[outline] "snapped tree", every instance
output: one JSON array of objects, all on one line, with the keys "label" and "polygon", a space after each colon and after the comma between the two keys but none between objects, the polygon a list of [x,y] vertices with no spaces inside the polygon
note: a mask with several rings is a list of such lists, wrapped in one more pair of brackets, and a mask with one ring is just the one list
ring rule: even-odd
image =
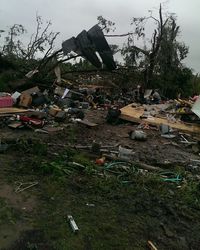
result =
[{"label": "snapped tree", "polygon": [[[111,37],[127,37],[125,44],[121,50],[121,54],[124,60],[124,64],[129,71],[127,72],[131,72],[130,68],[138,74],[134,75],[142,75],[137,80],[141,81],[145,88],[160,88],[163,94],[169,97],[175,97],[176,92],[181,92],[186,94],[190,94],[190,86],[192,75],[192,70],[184,66],[183,61],[188,55],[189,48],[184,43],[179,41],[180,28],[177,24],[177,19],[175,15],[171,13],[164,13],[161,4],[159,5],[158,16],[154,15],[152,11],[150,11],[148,16],[136,18],[134,17],[131,24],[133,26],[133,30],[124,34],[117,35],[108,33],[106,36]],[[114,22],[106,21],[102,17],[98,19],[102,28],[108,32],[113,31]],[[152,21],[154,27],[149,39],[148,33],[152,26]],[[106,24],[107,28],[104,28]]]},{"label": "snapped tree", "polygon": [[[173,14],[163,14],[162,6],[160,4],[158,18],[152,15],[152,11],[150,11],[150,16],[138,18],[133,18],[132,25],[134,25],[134,30],[128,37],[126,45],[123,47],[122,52],[126,65],[133,66],[137,66],[138,70],[143,73],[143,80],[145,88],[155,88],[159,86],[163,93],[173,98],[171,90],[175,91],[173,94],[181,88],[184,90],[188,87],[188,82],[192,76],[192,71],[184,66],[182,62],[187,56],[189,48],[182,42],[177,41],[180,31],[180,26],[177,25],[176,16]],[[146,28],[151,20],[153,20],[155,27],[149,43],[146,33]],[[143,41],[144,46],[140,47],[136,45],[136,41]]]}]

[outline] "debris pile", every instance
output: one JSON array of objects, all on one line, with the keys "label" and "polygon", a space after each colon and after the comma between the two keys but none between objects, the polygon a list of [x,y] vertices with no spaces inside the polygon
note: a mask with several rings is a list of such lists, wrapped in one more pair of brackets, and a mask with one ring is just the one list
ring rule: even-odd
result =
[{"label": "debris pile", "polygon": [[180,99],[167,101],[162,104],[153,105],[147,104],[139,105],[135,103],[130,104],[126,106],[121,109],[121,114],[120,118],[131,122],[140,123],[143,129],[147,129],[151,126],[158,126],[165,125],[169,127],[187,132],[199,133],[200,129],[199,123],[200,121],[200,97],[194,102]]},{"label": "debris pile", "polygon": [[107,111],[106,121],[111,124],[117,124],[121,119],[140,124],[137,131],[130,131],[130,138],[138,140],[146,140],[147,137],[143,130],[156,130],[161,129],[162,136],[166,138],[173,138],[171,129],[177,129],[182,131],[195,133],[200,131],[199,118],[200,102],[198,97],[195,102],[183,100],[166,101],[161,104],[148,104],[132,103],[134,97],[129,99],[130,104],[126,106],[125,102],[121,102],[123,95],[112,97],[112,90],[90,86],[80,87],[64,87],[54,84],[52,88],[42,90],[37,86],[25,90],[21,92],[7,93],[0,93],[0,119],[10,128],[17,129],[25,127],[33,129],[37,132],[46,133],[50,131],[57,130],[62,122],[77,122],[92,127],[98,125],[85,119],[85,113],[90,109],[103,110]]},{"label": "debris pile", "polygon": [[93,126],[96,125],[84,119],[86,110],[92,109],[107,110],[113,105],[108,96],[108,93],[98,88],[75,88],[77,89],[62,87],[57,85],[51,90],[47,90],[41,91],[38,86],[19,92],[17,91],[13,93],[0,93],[0,117],[3,123],[10,128],[17,129],[26,127],[27,128],[33,129],[38,132],[48,133],[52,128],[57,127],[63,122],[79,122],[89,126]]},{"label": "debris pile", "polygon": [[[82,124],[90,128],[95,127],[99,124],[87,119],[87,115],[90,110],[106,113],[101,124],[106,123],[110,126],[116,126],[124,120],[130,122],[130,129],[127,135],[129,142],[148,145],[149,135],[149,131],[153,130],[163,140],[169,140],[165,145],[192,147],[193,152],[200,153],[199,139],[190,138],[190,133],[200,133],[200,97],[191,98],[187,100],[178,99],[176,100],[169,100],[162,98],[158,90],[145,89],[139,85],[135,88],[135,84],[129,89],[113,86],[109,88],[107,85],[100,86],[92,79],[86,84],[72,84],[61,77],[61,69],[58,62],[53,68],[56,78],[52,85],[36,85],[21,91],[16,91],[12,93],[0,92],[0,118],[2,127],[7,127],[14,130],[27,128],[37,133],[48,134],[61,131],[70,124]],[[95,141],[91,144],[87,145],[69,145],[78,150],[88,150],[96,157],[95,163],[106,176],[111,175],[116,175],[119,180],[125,183],[132,181],[129,177],[139,172],[152,171],[157,173],[165,182],[178,182],[182,181],[182,177],[171,172],[163,171],[162,167],[146,161],[142,162],[136,157],[136,153],[132,146],[122,144],[119,140],[117,145],[111,145],[103,146]],[[73,53],[83,57],[98,69],[105,67],[109,70],[115,70],[117,66],[114,60],[112,51],[106,40],[102,31],[97,24],[87,31],[84,30],[75,37],[70,38],[62,43],[62,49],[54,53],[55,56],[61,51],[66,57]],[[86,167],[78,162],[68,162],[68,165],[58,169],[68,175],[72,174],[77,169],[86,169]],[[26,76],[29,80],[40,70],[36,69],[27,73]],[[5,152],[8,146],[6,143],[0,143],[0,151]],[[195,169],[192,164],[190,169]],[[134,128],[133,123],[138,125]]]}]

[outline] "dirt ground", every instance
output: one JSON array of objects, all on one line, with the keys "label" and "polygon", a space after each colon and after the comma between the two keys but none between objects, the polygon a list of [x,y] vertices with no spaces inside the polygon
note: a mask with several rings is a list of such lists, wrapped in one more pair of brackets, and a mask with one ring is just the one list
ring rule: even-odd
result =
[{"label": "dirt ground", "polygon": [[[65,124],[63,131],[50,134],[39,134],[29,130],[11,130],[3,126],[0,131],[1,141],[9,143],[9,148],[0,155],[0,250],[39,249],[43,250],[48,249],[68,250],[83,249],[133,249],[137,250],[148,249],[147,240],[151,240],[158,250],[175,250],[184,249],[198,250],[200,245],[200,191],[198,166],[191,170],[189,160],[194,159],[200,160],[198,153],[194,153],[194,148],[180,143],[180,134],[176,132],[176,139],[163,139],[158,131],[152,130],[145,130],[147,137],[147,141],[136,141],[129,138],[129,132],[136,129],[138,125],[124,122],[114,125],[107,124],[105,120],[106,111],[88,111],[86,118],[99,125],[92,128],[79,124]],[[141,162],[180,174],[183,180],[177,182],[165,182],[158,173],[139,171],[130,174],[128,183],[122,183],[116,175],[106,175],[94,162],[95,156],[89,151],[72,150],[68,145],[91,145],[94,141],[106,146],[120,145],[134,150],[134,161]],[[74,161],[88,167],[83,170],[63,174],[62,167],[66,167],[69,161]],[[77,234],[73,233],[67,220],[69,213],[73,216],[80,230]],[[37,182],[37,184],[18,193],[19,182],[26,183]],[[192,141],[192,136],[187,137]]]}]

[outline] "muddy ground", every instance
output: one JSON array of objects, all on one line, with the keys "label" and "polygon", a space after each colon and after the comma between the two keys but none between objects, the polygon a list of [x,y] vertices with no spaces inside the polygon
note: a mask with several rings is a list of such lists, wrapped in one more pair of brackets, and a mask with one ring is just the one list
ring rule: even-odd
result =
[{"label": "muddy ground", "polygon": [[[116,125],[107,124],[105,120],[106,112],[102,111],[89,111],[87,115],[88,120],[98,123],[98,126],[92,128],[79,124],[65,124],[63,131],[46,135],[36,133],[30,130],[11,130],[3,126],[0,131],[2,142],[8,142],[9,148],[0,154],[0,249],[8,250],[39,249],[44,250],[49,249],[68,250],[83,249],[133,249],[137,250],[148,249],[146,241],[150,240],[160,250],[187,249],[200,250],[200,191],[198,166],[191,168],[189,159],[200,159],[196,149],[180,143],[180,134],[176,132],[177,138],[169,140],[161,137],[159,131],[151,130],[144,130],[148,135],[147,141],[139,142],[130,139],[128,133],[138,126],[124,121]],[[90,145],[94,141],[106,145],[120,145],[130,148],[135,152],[134,160],[165,169],[181,175],[181,181],[170,182],[164,181],[159,173],[141,171],[136,168],[127,177],[129,182],[123,182],[117,174],[105,173],[102,166],[95,165],[96,155],[89,151],[83,151],[72,149],[71,145]],[[72,214],[80,229],[77,235],[73,233],[67,221],[67,215]],[[39,182],[35,186],[17,193],[18,182],[26,183]],[[74,161],[82,164],[86,168],[68,172],[68,163]],[[186,137],[192,140],[191,136]]]}]

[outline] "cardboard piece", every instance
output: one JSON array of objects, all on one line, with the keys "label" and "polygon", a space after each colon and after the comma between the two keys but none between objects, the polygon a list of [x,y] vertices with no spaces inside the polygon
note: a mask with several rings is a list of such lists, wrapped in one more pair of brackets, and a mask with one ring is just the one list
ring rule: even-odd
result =
[{"label": "cardboard piece", "polygon": [[28,89],[20,93],[23,94],[30,94],[28,95],[39,93],[40,92],[40,88],[39,90],[38,86],[35,86],[35,87]]},{"label": "cardboard piece", "polygon": [[60,122],[64,121],[66,117],[66,112],[64,111],[58,111],[55,117],[55,121]]},{"label": "cardboard piece", "polygon": [[32,102],[32,98],[30,94],[24,93],[22,95],[21,93],[20,99],[19,106],[24,107],[26,108],[30,106]]},{"label": "cardboard piece", "polygon": [[49,114],[52,116],[56,116],[59,111],[62,111],[60,108],[55,105],[53,106],[51,106],[49,110]]},{"label": "cardboard piece", "polygon": [[10,124],[7,126],[13,129],[21,128],[24,127],[23,123],[21,122],[14,122]]}]

